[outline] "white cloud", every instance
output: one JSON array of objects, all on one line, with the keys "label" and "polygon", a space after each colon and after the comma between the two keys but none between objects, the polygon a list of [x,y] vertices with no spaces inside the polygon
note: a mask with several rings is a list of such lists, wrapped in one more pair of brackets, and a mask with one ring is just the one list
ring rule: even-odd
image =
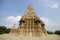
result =
[{"label": "white cloud", "polygon": [[59,6],[59,4],[57,3],[53,3],[55,4],[47,4],[48,7],[53,8],[58,8]]},{"label": "white cloud", "polygon": [[39,18],[46,24],[44,25],[48,25],[49,24],[49,20],[46,18]]},{"label": "white cloud", "polygon": [[40,18],[45,24],[45,26],[46,30],[51,31],[55,32],[53,31],[57,30],[60,30],[60,26],[54,22],[50,20],[47,18],[43,18],[45,17],[41,18]]},{"label": "white cloud", "polygon": [[6,18],[7,21],[12,22],[18,22],[21,18],[21,16],[15,16],[17,17],[11,16],[10,16]]},{"label": "white cloud", "polygon": [[59,4],[57,3],[53,3],[55,4],[48,4],[48,7],[53,8],[58,8],[59,6]]},{"label": "white cloud", "polygon": [[53,3],[52,8],[58,8],[58,4],[56,4],[58,3],[54,4]]},{"label": "white cloud", "polygon": [[4,24],[4,26],[6,26],[8,28],[12,28],[13,24],[9,23],[11,24],[6,23],[8,24]]},{"label": "white cloud", "polygon": [[11,28],[15,23],[17,27],[19,24],[18,23],[21,18],[21,16],[14,16],[16,17],[12,16],[8,16],[6,19],[6,23],[4,25],[9,28]]},{"label": "white cloud", "polygon": [[46,3],[48,7],[53,8],[58,8],[60,3],[58,2],[55,1],[57,0],[45,0]]}]

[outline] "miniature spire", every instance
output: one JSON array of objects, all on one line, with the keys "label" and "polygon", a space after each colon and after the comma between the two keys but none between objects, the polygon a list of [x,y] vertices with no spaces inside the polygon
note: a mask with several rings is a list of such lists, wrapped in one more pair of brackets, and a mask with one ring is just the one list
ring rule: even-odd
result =
[{"label": "miniature spire", "polygon": [[12,29],[16,29],[15,23],[12,27]]},{"label": "miniature spire", "polygon": [[31,11],[32,9],[33,11],[33,6],[31,4],[26,8]]}]

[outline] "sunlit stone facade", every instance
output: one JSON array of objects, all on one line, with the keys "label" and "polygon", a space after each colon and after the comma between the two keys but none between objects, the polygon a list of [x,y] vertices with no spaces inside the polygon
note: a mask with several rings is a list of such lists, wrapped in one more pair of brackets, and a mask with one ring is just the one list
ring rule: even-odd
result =
[{"label": "sunlit stone facade", "polygon": [[[31,37],[38,36],[42,36],[47,34],[47,33],[44,27],[45,25],[42,21],[36,14],[32,6],[33,5],[29,5],[27,8],[26,12],[25,10],[25,16],[24,14],[19,22],[19,26],[20,27],[16,28],[15,32],[19,35],[26,36],[33,36]],[[11,33],[12,33],[12,32],[11,31]]]}]

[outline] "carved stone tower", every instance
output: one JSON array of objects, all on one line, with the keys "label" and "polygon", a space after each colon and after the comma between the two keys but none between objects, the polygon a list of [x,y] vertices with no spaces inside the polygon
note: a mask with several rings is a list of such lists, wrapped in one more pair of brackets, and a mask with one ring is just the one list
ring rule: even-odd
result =
[{"label": "carved stone tower", "polygon": [[25,16],[24,14],[19,22],[19,28],[18,26],[19,31],[19,34],[25,36],[40,36],[48,34],[47,33],[44,27],[45,25],[42,21],[41,19],[40,21],[40,19],[36,14],[32,6],[33,5],[29,5],[27,8],[26,13],[25,11]]}]

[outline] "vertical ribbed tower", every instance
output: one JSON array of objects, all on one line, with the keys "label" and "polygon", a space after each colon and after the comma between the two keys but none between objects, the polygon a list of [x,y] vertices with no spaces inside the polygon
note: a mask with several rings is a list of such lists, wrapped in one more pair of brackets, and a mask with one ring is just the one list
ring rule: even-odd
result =
[{"label": "vertical ribbed tower", "polygon": [[33,5],[29,5],[27,8],[26,13],[25,11],[25,16],[24,14],[19,22],[19,28],[18,28],[20,32],[19,33],[20,35],[27,36],[40,36],[48,34],[47,33],[44,27],[45,25],[36,14],[32,6]]}]

